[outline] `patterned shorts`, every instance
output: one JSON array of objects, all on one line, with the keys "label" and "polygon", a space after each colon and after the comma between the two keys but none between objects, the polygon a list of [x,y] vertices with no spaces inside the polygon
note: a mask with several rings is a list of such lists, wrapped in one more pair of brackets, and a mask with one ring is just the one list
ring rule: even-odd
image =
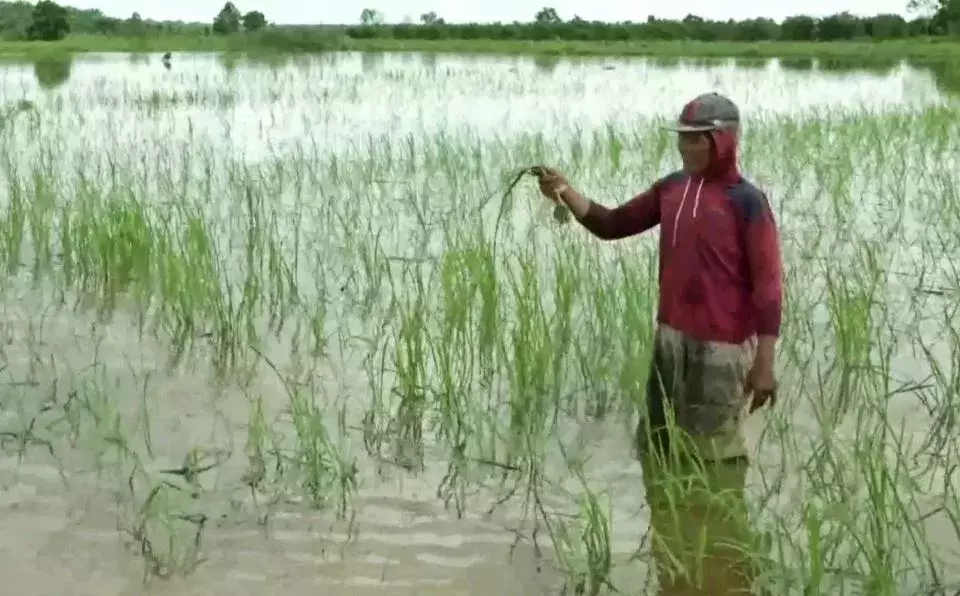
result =
[{"label": "patterned shorts", "polygon": [[741,427],[747,413],[748,401],[744,393],[744,383],[756,351],[756,338],[751,338],[741,344],[697,341],[666,325],[660,325],[655,333],[653,356],[647,386],[647,420],[641,420],[637,432],[638,448],[643,452],[654,446],[662,453],[667,453],[672,444],[685,443],[703,460],[718,460],[742,457],[747,453]]}]

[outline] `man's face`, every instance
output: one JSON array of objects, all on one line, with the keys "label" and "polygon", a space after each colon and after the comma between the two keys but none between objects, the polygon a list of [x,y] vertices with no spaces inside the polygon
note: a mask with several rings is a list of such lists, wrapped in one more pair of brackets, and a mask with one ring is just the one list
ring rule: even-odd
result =
[{"label": "man's face", "polygon": [[685,171],[690,172],[703,172],[709,166],[711,157],[711,145],[709,133],[703,132],[678,132],[678,149],[680,153]]}]

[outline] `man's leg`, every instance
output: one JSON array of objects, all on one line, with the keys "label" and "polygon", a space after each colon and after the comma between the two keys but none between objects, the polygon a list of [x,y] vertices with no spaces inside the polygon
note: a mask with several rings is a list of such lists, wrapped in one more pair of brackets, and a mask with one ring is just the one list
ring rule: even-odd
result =
[{"label": "man's leg", "polygon": [[648,420],[641,422],[637,435],[651,520],[654,557],[663,596],[748,594],[753,582],[753,573],[745,552],[752,546],[743,491],[748,463],[739,433],[744,404],[742,384],[751,346],[706,345],[686,340],[675,329],[658,329],[648,387]]},{"label": "man's leg", "polygon": [[720,462],[688,463],[678,468],[669,464],[664,468],[661,462],[647,458],[645,469],[647,500],[649,504],[654,556],[662,596],[724,596],[751,593],[754,576],[748,553],[751,541],[743,490],[747,461],[741,458]]}]

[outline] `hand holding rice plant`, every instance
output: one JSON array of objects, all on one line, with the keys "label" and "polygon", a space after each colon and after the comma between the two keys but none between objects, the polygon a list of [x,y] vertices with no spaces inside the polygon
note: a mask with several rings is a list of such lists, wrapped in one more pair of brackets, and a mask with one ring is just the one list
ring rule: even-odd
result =
[{"label": "hand holding rice plant", "polygon": [[[545,166],[535,166],[529,169],[530,174],[537,176],[541,193],[547,198],[555,202],[554,217],[559,223],[565,223],[569,220],[572,207],[569,202],[569,197],[575,196],[580,197],[572,188],[561,172]],[[577,215],[582,215],[578,210]]]}]

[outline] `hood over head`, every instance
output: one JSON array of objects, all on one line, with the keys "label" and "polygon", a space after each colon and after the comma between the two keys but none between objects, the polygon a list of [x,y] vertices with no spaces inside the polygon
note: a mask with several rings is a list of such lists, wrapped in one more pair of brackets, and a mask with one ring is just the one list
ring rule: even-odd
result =
[{"label": "hood over head", "polygon": [[738,153],[739,131],[737,127],[726,127],[710,132],[711,140],[711,159],[707,170],[702,173],[705,178],[721,182],[736,183],[740,178],[740,172],[738,166]]},{"label": "hood over head", "polygon": [[738,167],[738,152],[740,117],[739,110],[735,103],[728,98],[717,93],[706,93],[697,97],[685,105],[676,124],[666,128],[678,132],[705,132],[711,137],[711,159],[707,170],[701,173],[707,180],[733,183],[741,177]]}]

